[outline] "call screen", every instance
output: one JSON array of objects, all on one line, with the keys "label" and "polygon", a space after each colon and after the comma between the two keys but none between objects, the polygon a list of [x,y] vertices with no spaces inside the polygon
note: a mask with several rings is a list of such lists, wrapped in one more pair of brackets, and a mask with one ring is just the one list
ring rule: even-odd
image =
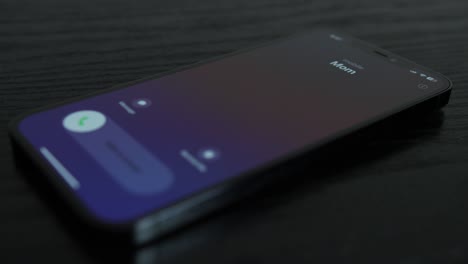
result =
[{"label": "call screen", "polygon": [[36,113],[25,118],[19,124],[19,131],[41,156],[93,214],[101,219],[117,223],[130,220],[171,204],[202,190],[303,149],[332,138],[341,132],[440,92],[448,86],[447,82],[420,70],[401,67],[375,54],[362,50],[347,39],[323,30],[285,40],[151,80],[92,96]]}]

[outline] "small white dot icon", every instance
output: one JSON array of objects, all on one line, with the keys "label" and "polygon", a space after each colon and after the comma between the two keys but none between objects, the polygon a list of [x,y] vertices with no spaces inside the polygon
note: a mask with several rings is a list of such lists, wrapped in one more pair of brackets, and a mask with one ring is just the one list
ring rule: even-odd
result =
[{"label": "small white dot icon", "polygon": [[151,101],[149,99],[141,98],[139,99],[137,99],[132,102],[133,106],[139,108],[145,108],[150,106],[151,105]]},{"label": "small white dot icon", "polygon": [[204,149],[199,152],[199,156],[205,160],[209,161],[217,159],[219,156],[219,152],[217,150],[211,149]]},{"label": "small white dot icon", "polygon": [[203,155],[205,159],[211,159],[215,157],[215,155],[214,151],[210,150],[208,150],[204,152]]}]

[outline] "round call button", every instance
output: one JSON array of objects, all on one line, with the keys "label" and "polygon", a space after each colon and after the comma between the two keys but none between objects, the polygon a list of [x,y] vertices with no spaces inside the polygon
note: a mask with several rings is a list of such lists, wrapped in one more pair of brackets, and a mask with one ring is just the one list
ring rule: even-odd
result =
[{"label": "round call button", "polygon": [[106,119],[105,115],[97,111],[89,110],[83,110],[81,111],[77,111],[67,115],[63,120],[63,126],[68,130],[72,132],[82,133],[91,132],[99,129],[106,123]]}]

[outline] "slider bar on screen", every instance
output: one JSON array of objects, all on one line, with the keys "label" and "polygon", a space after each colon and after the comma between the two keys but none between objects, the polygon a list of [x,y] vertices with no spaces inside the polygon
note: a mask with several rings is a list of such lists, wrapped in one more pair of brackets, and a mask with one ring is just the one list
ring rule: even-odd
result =
[{"label": "slider bar on screen", "polygon": [[80,183],[63,165],[47,148],[41,146],[40,151],[43,155],[56,170],[68,184],[71,187],[76,190],[76,189],[80,188]]},{"label": "slider bar on screen", "polygon": [[207,169],[205,165],[197,159],[188,151],[184,149],[180,151],[180,155],[193,166],[201,172],[203,173],[207,171]]},{"label": "slider bar on screen", "polygon": [[119,101],[119,105],[123,108],[130,114],[134,115],[136,112],[129,106],[123,101]]}]

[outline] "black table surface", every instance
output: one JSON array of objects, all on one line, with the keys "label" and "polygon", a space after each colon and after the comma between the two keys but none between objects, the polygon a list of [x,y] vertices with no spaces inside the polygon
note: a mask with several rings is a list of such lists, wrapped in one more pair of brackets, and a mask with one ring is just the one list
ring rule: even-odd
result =
[{"label": "black table surface", "polygon": [[[128,261],[143,263],[161,262],[206,263],[259,263],[468,263],[468,257],[468,62],[468,4],[466,0],[364,1],[242,0],[154,1],[42,0],[3,0],[0,5],[0,120],[3,125],[0,134],[0,263],[82,263]],[[451,101],[442,111],[427,114],[399,131],[370,137],[351,155],[343,157],[347,161],[330,162],[333,179],[320,184],[303,179],[315,177],[313,169],[291,174],[291,181],[299,179],[305,183],[261,195],[235,205],[145,248],[132,251],[129,258],[121,257],[119,248],[105,254],[96,253],[105,243],[90,249],[79,240],[29,182],[17,171],[6,129],[7,123],[15,116],[38,107],[188,64],[274,39],[319,26],[335,27],[441,72],[453,80],[454,86]]]}]

